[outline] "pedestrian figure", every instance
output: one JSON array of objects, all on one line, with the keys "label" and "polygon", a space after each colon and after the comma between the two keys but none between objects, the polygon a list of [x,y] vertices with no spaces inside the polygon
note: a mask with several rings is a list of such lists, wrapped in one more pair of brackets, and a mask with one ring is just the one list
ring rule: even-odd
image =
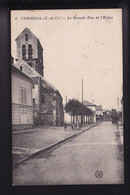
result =
[{"label": "pedestrian figure", "polygon": [[75,131],[77,126],[76,124],[75,124],[74,123]]},{"label": "pedestrian figure", "polygon": [[79,130],[81,130],[81,124],[79,124]]},{"label": "pedestrian figure", "polygon": [[72,124],[71,128],[74,129],[74,124]]},{"label": "pedestrian figure", "polygon": [[67,131],[67,124],[65,122],[64,127],[64,131]]}]

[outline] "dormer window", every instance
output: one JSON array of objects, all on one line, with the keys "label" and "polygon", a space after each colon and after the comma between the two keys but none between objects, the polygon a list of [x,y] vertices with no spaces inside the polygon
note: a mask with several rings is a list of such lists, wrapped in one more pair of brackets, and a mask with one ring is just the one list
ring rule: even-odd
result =
[{"label": "dormer window", "polygon": [[28,41],[28,34],[25,34],[25,41]]}]

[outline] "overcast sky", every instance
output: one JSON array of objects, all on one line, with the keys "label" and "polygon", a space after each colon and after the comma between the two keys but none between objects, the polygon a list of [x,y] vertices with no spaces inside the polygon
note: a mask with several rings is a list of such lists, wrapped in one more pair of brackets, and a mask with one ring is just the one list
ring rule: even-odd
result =
[{"label": "overcast sky", "polygon": [[[84,81],[84,99],[90,101],[94,100],[94,103],[98,105],[102,104],[104,109],[117,108],[117,97],[122,98],[122,31],[121,10],[110,10],[70,10],[30,11],[15,11],[12,13],[11,24],[11,36],[12,56],[16,58],[16,47],[15,38],[27,27],[31,30],[34,35],[38,37],[44,50],[43,57],[44,55],[44,74],[46,79],[58,89],[62,96],[65,103],[65,95],[69,99],[74,98],[82,100],[82,77]],[[20,17],[41,17],[43,20],[24,20]],[[60,20],[54,19],[43,19],[46,15],[48,18],[58,16]],[[85,16],[85,19],[73,19],[74,16],[79,17]],[[109,17],[109,19],[103,19],[103,16]],[[87,18],[89,16],[94,17],[94,19]],[[72,18],[67,20],[68,16]]]}]

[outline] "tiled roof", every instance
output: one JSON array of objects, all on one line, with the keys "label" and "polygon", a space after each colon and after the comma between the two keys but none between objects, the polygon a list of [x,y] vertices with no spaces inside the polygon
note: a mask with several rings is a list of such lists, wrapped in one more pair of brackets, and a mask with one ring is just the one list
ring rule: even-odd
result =
[{"label": "tiled roof", "polygon": [[85,100],[84,99],[83,104],[86,106],[97,106],[93,103],[89,102]]},{"label": "tiled roof", "polygon": [[15,73],[18,75],[22,76],[28,79],[32,82],[33,82],[33,80],[21,71],[16,67],[13,65],[11,65],[12,73],[14,72]]},{"label": "tiled roof", "polygon": [[[21,64],[23,67],[23,73],[27,75],[27,76],[32,78],[35,77],[40,77],[41,79],[42,80],[50,87],[54,90],[57,91],[59,91],[51,84],[43,77],[36,71],[26,62],[22,59],[19,59],[15,64],[15,65],[18,69]],[[24,66],[26,69],[27,70],[24,70]]]}]

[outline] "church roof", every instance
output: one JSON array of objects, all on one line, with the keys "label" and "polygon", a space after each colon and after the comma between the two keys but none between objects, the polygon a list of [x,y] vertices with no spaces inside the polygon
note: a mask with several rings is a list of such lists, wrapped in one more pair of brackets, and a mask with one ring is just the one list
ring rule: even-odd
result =
[{"label": "church roof", "polygon": [[33,80],[21,71],[16,67],[13,65],[11,65],[12,74],[13,73],[14,73],[28,79],[32,82],[33,82]]},{"label": "church roof", "polygon": [[43,81],[50,87],[55,91],[59,91],[51,84],[43,77],[29,65],[27,64],[28,63],[23,60],[24,59],[19,59],[15,64],[16,67],[19,68],[20,68],[20,65],[22,65],[24,74],[25,74],[29,77],[33,78],[34,77],[40,77],[42,81]]}]

